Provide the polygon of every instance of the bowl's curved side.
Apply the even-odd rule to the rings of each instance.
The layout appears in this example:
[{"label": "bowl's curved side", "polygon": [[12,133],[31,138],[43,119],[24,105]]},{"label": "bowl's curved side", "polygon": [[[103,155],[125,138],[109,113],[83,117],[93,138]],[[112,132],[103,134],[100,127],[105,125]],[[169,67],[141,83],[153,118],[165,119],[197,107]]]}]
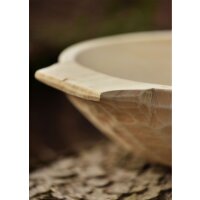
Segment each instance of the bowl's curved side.
[{"label": "bowl's curved side", "polygon": [[67,96],[70,100],[83,114],[86,118],[90,121],[101,131],[122,145],[126,148],[135,153],[135,155],[141,156],[145,158],[150,161],[157,162],[167,165],[171,166],[171,110],[170,106],[160,106],[157,104],[150,106],[146,104],[140,100],[135,99],[134,101],[127,99],[116,101],[109,99],[103,99],[99,102],[97,102],[86,100],[72,96]]}]

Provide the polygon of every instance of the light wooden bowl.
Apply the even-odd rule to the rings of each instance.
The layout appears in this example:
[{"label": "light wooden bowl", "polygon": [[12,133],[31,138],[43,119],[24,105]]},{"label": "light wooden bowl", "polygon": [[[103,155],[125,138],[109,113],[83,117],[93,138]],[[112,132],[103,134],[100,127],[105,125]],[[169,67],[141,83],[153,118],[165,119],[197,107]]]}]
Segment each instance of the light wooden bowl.
[{"label": "light wooden bowl", "polygon": [[172,94],[171,83],[171,32],[164,31],[152,32],[127,34],[91,40],[74,45],[68,48],[61,53],[58,63],[46,68],[38,70],[35,75],[37,79],[48,85],[53,87],[66,93],[71,102],[83,113],[88,120],[104,133],[121,144],[126,148],[132,151],[137,155],[144,157],[149,160],[169,165],[171,165],[171,98]]}]

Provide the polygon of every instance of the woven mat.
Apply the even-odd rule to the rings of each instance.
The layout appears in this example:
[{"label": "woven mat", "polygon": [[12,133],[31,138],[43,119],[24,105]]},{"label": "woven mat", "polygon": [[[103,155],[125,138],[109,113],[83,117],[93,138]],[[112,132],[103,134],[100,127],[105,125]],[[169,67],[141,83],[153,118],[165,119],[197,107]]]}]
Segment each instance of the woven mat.
[{"label": "woven mat", "polygon": [[70,156],[64,156],[58,160],[47,166],[37,170],[31,173],[29,182],[30,192],[30,199],[33,200],[171,200],[171,169],[161,166],[149,164],[142,160],[135,157],[131,154],[125,151],[113,143],[103,142]]}]

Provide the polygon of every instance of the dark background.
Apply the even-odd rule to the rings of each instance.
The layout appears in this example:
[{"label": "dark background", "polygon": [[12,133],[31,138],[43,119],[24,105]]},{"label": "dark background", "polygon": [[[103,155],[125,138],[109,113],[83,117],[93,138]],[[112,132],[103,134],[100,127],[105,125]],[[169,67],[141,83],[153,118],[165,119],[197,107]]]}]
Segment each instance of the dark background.
[{"label": "dark background", "polygon": [[51,161],[64,153],[71,153],[81,147],[89,145],[93,141],[104,139],[104,136],[89,123],[68,101],[62,93],[40,83],[34,79],[34,73],[37,69],[42,68],[56,62],[59,54],[63,49],[72,44],[83,40],[97,37],[122,33],[153,30],[171,29],[171,0],[30,0],[30,169],[32,170],[43,164]]}]

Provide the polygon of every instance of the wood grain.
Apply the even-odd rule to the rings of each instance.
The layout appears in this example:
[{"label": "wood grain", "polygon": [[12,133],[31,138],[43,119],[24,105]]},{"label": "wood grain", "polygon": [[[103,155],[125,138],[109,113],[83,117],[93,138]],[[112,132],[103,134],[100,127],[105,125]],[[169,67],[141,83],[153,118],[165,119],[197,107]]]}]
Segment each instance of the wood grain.
[{"label": "wood grain", "polygon": [[134,153],[147,159],[147,160],[162,163],[167,165],[171,165],[171,110],[166,108],[154,107],[149,107],[148,104],[144,104],[139,101],[116,101],[104,99],[99,102],[85,100],[83,99],[71,96],[67,96],[70,100],[83,114],[90,121],[101,131],[106,134],[117,142],[123,145],[127,149],[134,152]]}]

